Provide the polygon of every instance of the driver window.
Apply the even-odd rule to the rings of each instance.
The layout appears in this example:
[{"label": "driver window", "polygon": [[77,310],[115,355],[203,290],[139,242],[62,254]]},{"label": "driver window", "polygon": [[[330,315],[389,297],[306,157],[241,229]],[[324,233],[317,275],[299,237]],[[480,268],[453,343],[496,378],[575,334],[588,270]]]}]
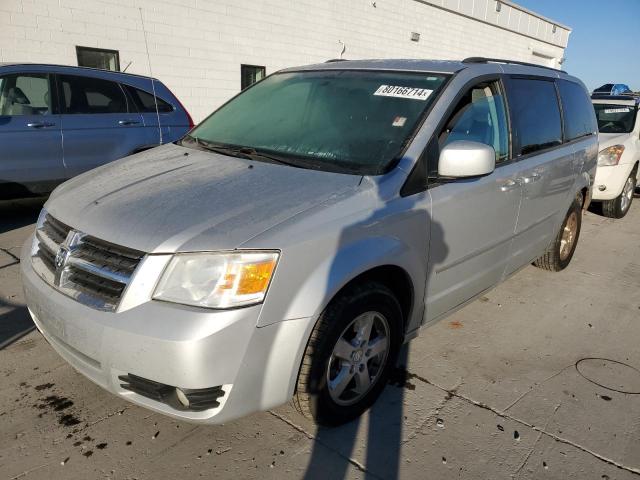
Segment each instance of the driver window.
[{"label": "driver window", "polygon": [[475,86],[468,91],[459,102],[438,139],[440,149],[453,141],[464,140],[482,143],[493,147],[496,153],[496,164],[506,161],[509,156],[509,146],[506,110],[503,95],[497,82],[486,82]]},{"label": "driver window", "polygon": [[49,90],[48,74],[15,74],[5,76],[0,79],[0,115],[12,116],[27,115],[45,115],[51,113],[51,100]]}]

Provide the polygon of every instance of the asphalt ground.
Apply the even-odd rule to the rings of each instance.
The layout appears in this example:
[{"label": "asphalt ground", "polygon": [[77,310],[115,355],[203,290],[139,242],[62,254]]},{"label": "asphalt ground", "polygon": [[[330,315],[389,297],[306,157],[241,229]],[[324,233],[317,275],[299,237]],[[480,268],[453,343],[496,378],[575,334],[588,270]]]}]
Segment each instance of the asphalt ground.
[{"label": "asphalt ground", "polygon": [[550,273],[529,266],[489,293],[426,331],[411,343],[384,394],[371,411],[358,421],[336,429],[318,429],[288,406],[257,414],[220,426],[200,426],[179,422],[122,401],[81,376],[63,361],[32,326],[21,291],[18,254],[22,244],[32,230],[43,200],[0,203],[0,479],[134,479],[194,478],[443,479],[636,479],[640,476],[640,201],[638,197],[625,219],[613,220],[587,212],[574,260],[564,272]]}]

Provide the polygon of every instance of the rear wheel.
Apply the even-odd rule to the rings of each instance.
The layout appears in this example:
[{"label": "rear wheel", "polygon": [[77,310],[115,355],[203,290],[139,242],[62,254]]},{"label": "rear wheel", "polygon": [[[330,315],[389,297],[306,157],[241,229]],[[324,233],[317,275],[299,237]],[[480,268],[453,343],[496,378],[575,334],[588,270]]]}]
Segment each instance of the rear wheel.
[{"label": "rear wheel", "polygon": [[567,267],[572,258],[576,248],[581,228],[582,212],[581,203],[577,198],[569,210],[557,235],[553,242],[548,247],[544,254],[533,262],[535,266],[549,271],[560,271]]},{"label": "rear wheel", "polygon": [[636,186],[636,172],[637,168],[636,166],[626,180],[621,194],[614,199],[605,201],[602,202],[602,207],[603,215],[612,218],[623,218],[628,212],[632,202],[634,193]]},{"label": "rear wheel", "polygon": [[304,355],[293,403],[299,412],[320,424],[337,425],[347,422],[359,416],[374,403],[383,390],[396,360],[401,341],[402,317],[400,306],[392,292],[383,285],[376,282],[368,282],[349,289],[334,299],[321,316],[312,333]]}]

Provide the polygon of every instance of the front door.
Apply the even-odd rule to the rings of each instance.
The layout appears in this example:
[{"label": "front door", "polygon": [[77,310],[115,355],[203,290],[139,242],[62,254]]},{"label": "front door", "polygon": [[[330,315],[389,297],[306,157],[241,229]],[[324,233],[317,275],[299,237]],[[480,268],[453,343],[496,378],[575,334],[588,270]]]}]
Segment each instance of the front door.
[{"label": "front door", "polygon": [[[444,179],[429,189],[432,199],[432,241],[429,247],[430,277],[427,282],[425,321],[430,323],[500,281],[510,257],[510,252],[521,196],[518,165],[510,161],[507,117],[502,86],[498,80],[481,83],[470,89],[461,100],[437,138],[439,150],[451,141],[465,140],[483,143],[493,147],[496,153],[496,168],[494,172],[482,177],[448,181]],[[440,229],[440,233],[434,236],[433,229]]]},{"label": "front door", "polygon": [[50,77],[45,73],[13,73],[0,76],[0,184],[4,184],[0,195],[15,196],[31,193],[46,193],[65,178],[62,156],[62,141],[59,115],[53,115],[53,101]]}]

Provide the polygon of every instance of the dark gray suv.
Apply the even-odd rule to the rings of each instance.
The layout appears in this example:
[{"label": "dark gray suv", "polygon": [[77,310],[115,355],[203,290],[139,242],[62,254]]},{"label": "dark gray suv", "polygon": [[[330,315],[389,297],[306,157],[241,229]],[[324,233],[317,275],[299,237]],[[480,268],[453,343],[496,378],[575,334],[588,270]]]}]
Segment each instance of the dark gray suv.
[{"label": "dark gray suv", "polygon": [[[28,64],[0,64],[0,176],[0,199],[12,198],[48,193],[59,183],[87,170],[140,151],[181,138],[193,125],[191,118],[177,98],[157,79],[130,74],[78,67]],[[154,91],[157,99],[157,108],[154,99]]]}]

